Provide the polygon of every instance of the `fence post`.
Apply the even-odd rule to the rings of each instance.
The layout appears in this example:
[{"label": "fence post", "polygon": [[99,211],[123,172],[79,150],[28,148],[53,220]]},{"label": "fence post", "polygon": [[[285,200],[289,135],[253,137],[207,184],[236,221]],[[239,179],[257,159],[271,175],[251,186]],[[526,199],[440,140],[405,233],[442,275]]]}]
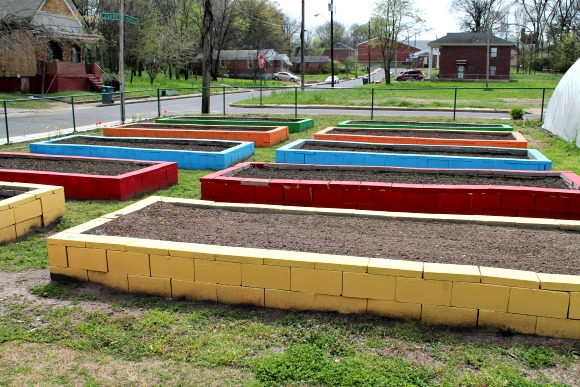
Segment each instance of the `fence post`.
[{"label": "fence post", "polygon": [[157,107],[158,113],[157,117],[160,118],[161,116],[161,112],[160,95],[160,90],[161,89],[157,88]]},{"label": "fence post", "polygon": [[9,142],[9,135],[8,122],[7,109],[7,105],[6,100],[3,100],[3,105],[5,120],[6,139],[6,141],[7,145]]},{"label": "fence post", "polygon": [[454,100],[453,117],[453,121],[457,120],[456,119],[456,115],[457,101],[457,94],[458,90],[457,87],[455,87],[454,92]]},{"label": "fence post", "polygon": [[262,86],[260,83],[260,105],[261,107],[263,103],[262,100]]},{"label": "fence post", "polygon": [[73,133],[76,133],[76,121],[75,117],[74,100],[74,96],[71,96],[71,103],[72,115],[73,129]]},{"label": "fence post", "polygon": [[121,123],[124,124],[125,122],[125,117],[124,100],[124,92],[120,92],[120,99],[121,117]]},{"label": "fence post", "polygon": [[223,98],[223,114],[225,117],[226,113],[226,98],[225,89],[226,89],[224,85],[223,90],[222,96]]},{"label": "fence post", "polygon": [[374,118],[374,100],[375,94],[375,90],[374,86],[371,90],[371,120],[375,119]]},{"label": "fence post", "polygon": [[543,88],[542,96],[542,100],[541,111],[540,121],[543,121],[543,113],[545,102],[545,94],[546,90],[547,89]]},{"label": "fence post", "polygon": [[299,88],[295,87],[295,118],[299,117],[298,116],[298,110],[297,106],[298,100],[298,89]]}]

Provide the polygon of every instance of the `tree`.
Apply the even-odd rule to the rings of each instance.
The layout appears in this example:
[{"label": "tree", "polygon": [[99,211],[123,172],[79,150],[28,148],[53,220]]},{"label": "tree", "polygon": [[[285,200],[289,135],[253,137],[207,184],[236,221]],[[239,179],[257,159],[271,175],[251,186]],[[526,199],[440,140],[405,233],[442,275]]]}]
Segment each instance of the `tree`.
[{"label": "tree", "polygon": [[[330,48],[331,43],[330,40],[330,21],[316,27],[314,32],[316,36],[320,42],[322,48]],[[333,38],[335,46],[338,43],[346,42],[350,39],[348,39],[347,29],[346,25],[340,22],[334,21],[333,23],[334,27]]]},{"label": "tree", "polygon": [[545,33],[546,27],[545,23],[549,4],[549,0],[518,0],[520,12],[523,20],[521,36],[522,42],[525,46],[529,47],[529,58],[524,58],[528,72],[536,71],[542,68],[542,55],[545,39]]},{"label": "tree", "polygon": [[[370,45],[376,47],[380,50],[383,60],[383,66],[387,75],[390,71],[392,59],[396,54],[399,44],[398,39],[400,35],[413,35],[419,32],[424,25],[424,21],[420,16],[420,10],[414,7],[412,0],[381,0],[376,3],[371,22],[374,35],[377,39],[369,42]],[[391,83],[390,76],[385,77],[386,85]]]},{"label": "tree", "polygon": [[450,5],[450,11],[459,15],[460,27],[463,31],[476,32],[482,32],[493,31],[505,18],[509,11],[510,0],[453,0]]},{"label": "tree", "polygon": [[573,32],[568,32],[564,37],[562,42],[556,47],[554,59],[554,67],[557,71],[566,72],[575,62],[580,56],[580,37]]},{"label": "tree", "polygon": [[212,0],[204,0],[204,18],[202,40],[203,53],[202,76],[202,114],[210,114],[210,94],[211,96],[210,81],[211,75],[210,73],[213,49],[212,48],[212,27],[213,21]]}]

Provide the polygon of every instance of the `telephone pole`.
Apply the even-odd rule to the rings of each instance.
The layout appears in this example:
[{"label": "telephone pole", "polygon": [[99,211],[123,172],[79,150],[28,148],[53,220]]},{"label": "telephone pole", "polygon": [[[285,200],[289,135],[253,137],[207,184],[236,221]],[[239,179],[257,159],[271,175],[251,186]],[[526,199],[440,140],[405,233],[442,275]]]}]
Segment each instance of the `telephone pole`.
[{"label": "telephone pole", "polygon": [[124,123],[125,121],[125,114],[124,93],[125,89],[124,70],[124,0],[121,0],[120,4],[119,19],[119,77],[118,75],[119,81],[120,103],[121,115],[121,122]]}]

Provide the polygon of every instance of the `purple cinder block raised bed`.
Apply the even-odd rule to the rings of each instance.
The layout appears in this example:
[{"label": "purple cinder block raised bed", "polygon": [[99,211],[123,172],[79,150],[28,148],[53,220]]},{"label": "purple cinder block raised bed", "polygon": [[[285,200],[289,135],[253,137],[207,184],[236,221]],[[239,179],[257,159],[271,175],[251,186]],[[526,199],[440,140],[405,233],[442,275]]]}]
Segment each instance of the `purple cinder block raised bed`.
[{"label": "purple cinder block raised bed", "polygon": [[[82,199],[123,200],[137,197],[177,183],[178,179],[178,173],[177,164],[172,162],[148,162],[132,160],[106,159],[88,157],[58,156],[24,153],[0,152],[0,180],[7,181],[54,185],[65,187],[65,198]],[[80,164],[89,164],[97,170],[102,170],[104,174],[87,174],[71,172],[63,172],[64,168],[71,170],[86,168]],[[125,167],[126,172],[116,175],[106,174],[112,167],[116,168]],[[37,169],[26,169],[31,167],[26,160],[30,160],[34,163],[41,161],[42,166]],[[8,164],[13,168],[7,168]]]},{"label": "purple cinder block raised bed", "polygon": [[200,179],[201,183],[202,199],[215,201],[358,209],[384,211],[508,216],[580,220],[580,176],[568,171],[512,171],[402,168],[261,163],[242,163],[222,171],[210,174]]}]

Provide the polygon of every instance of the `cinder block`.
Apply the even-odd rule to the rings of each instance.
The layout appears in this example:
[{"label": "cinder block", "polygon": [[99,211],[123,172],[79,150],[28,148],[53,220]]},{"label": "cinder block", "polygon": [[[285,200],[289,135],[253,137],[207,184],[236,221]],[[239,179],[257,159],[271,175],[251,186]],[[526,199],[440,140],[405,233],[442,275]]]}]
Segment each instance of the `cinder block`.
[{"label": "cinder block", "polygon": [[11,208],[7,208],[7,209],[0,211],[0,229],[15,225],[15,223],[14,210]]},{"label": "cinder block", "polygon": [[237,263],[223,262],[211,261],[196,259],[194,260],[195,282],[219,284],[241,286],[242,282],[241,273],[241,264]]},{"label": "cinder block", "polygon": [[421,315],[421,322],[426,324],[445,325],[463,327],[471,327],[475,328],[477,324],[478,313],[477,309],[462,308],[434,305],[429,305],[423,304]]},{"label": "cinder block", "polygon": [[139,293],[143,293],[165,297],[171,297],[171,290],[170,279],[164,278],[151,277],[147,277],[135,275],[128,275],[128,288],[130,292]]},{"label": "cinder block", "polygon": [[88,271],[88,281],[101,284],[110,288],[121,290],[125,292],[129,290],[128,285],[128,281],[127,274],[113,273],[107,273],[92,271]]},{"label": "cinder block", "polygon": [[137,239],[127,245],[125,249],[129,252],[142,253],[146,254],[169,255],[169,244],[164,243],[160,244],[158,241],[154,240],[141,239]]},{"label": "cinder block", "polygon": [[155,255],[151,254],[150,257],[150,264],[151,276],[157,277],[181,279],[185,280],[194,281],[194,262],[193,258],[176,257]]},{"label": "cinder block", "polygon": [[288,267],[265,265],[256,265],[244,264],[241,266],[242,272],[242,285],[250,287],[275,289],[290,290],[290,268]]},{"label": "cinder block", "polygon": [[332,255],[322,254],[315,254],[313,257],[315,261],[315,269],[335,271],[349,272],[366,273],[369,261],[369,258],[349,256]]},{"label": "cinder block", "polygon": [[523,314],[547,317],[562,318],[567,317],[570,298],[570,294],[566,292],[549,291],[532,289],[516,288],[511,288],[508,310],[509,313]]},{"label": "cinder block", "polygon": [[558,338],[575,339],[580,339],[580,320],[564,319],[542,317],[538,317],[537,321],[536,330],[537,335],[554,337]]},{"label": "cinder block", "polygon": [[46,227],[53,223],[57,220],[65,215],[65,211],[60,209],[48,212],[44,212],[42,218],[42,223],[44,227]]},{"label": "cinder block", "polygon": [[480,267],[481,281],[483,283],[508,286],[513,286],[522,288],[539,289],[540,285],[540,281],[536,273],[528,271],[513,270],[487,267]]},{"label": "cinder block", "polygon": [[42,219],[39,215],[39,217],[29,219],[18,222],[15,225],[16,233],[17,237],[20,237],[25,235],[29,232],[34,229],[41,228],[42,226]]},{"label": "cinder block", "polygon": [[265,289],[265,306],[269,308],[304,311],[307,310],[316,310],[317,308],[314,293],[307,293],[270,289]]},{"label": "cinder block", "polygon": [[15,225],[10,225],[12,226],[5,227],[0,229],[0,243],[4,243],[12,241],[16,239],[16,229]]},{"label": "cinder block", "polygon": [[72,247],[67,247],[68,266],[72,268],[104,272],[108,272],[106,251],[102,249],[95,249]]},{"label": "cinder block", "polygon": [[315,301],[318,310],[327,311],[335,311],[344,314],[366,314],[367,310],[367,300],[363,299],[329,295],[315,294]]},{"label": "cinder block", "polygon": [[40,218],[42,214],[42,209],[40,200],[34,200],[14,207],[14,213],[16,224],[33,218]]},{"label": "cinder block", "polygon": [[441,281],[399,277],[397,278],[396,293],[396,301],[421,304],[438,305],[449,306],[451,302],[452,282],[450,281]]},{"label": "cinder block", "polygon": [[221,303],[231,304],[250,305],[264,307],[265,303],[265,292],[263,288],[246,287],[222,285],[217,285],[217,301]]},{"label": "cinder block", "polygon": [[172,279],[171,282],[172,293],[171,297],[176,299],[183,298],[200,301],[206,301],[217,302],[217,285],[213,284],[207,284],[184,280]]},{"label": "cinder block", "polygon": [[400,277],[422,278],[423,272],[423,262],[396,260],[386,259],[372,258],[369,260],[368,271],[369,274],[375,274]]},{"label": "cinder block", "polygon": [[315,269],[291,268],[291,290],[297,292],[323,294],[334,295],[341,295],[342,291],[342,272],[338,271],[319,270]]},{"label": "cinder block", "polygon": [[124,237],[83,234],[83,238],[86,247],[91,248],[97,248],[107,250],[122,251],[126,251],[126,244],[135,239]]},{"label": "cinder block", "polygon": [[120,251],[108,250],[107,252],[107,256],[109,272],[116,273],[150,276],[150,267],[149,254]]},{"label": "cinder block", "polygon": [[47,246],[48,250],[49,265],[51,266],[68,267],[68,263],[67,256],[66,247],[64,246],[48,244]]},{"label": "cinder block", "polygon": [[56,267],[51,267],[49,268],[51,276],[51,280],[58,280],[62,279],[62,276],[70,278],[79,281],[88,281],[87,270],[74,268]]},{"label": "cinder block", "polygon": [[264,257],[263,265],[282,266],[296,268],[307,268],[314,269],[316,261],[316,254],[311,253],[299,252],[291,252],[279,250],[269,250],[268,253],[269,257]]},{"label": "cinder block", "polygon": [[368,298],[379,300],[395,300],[396,281],[396,277],[380,275],[359,273],[349,273],[345,272],[343,275],[343,296],[347,297]]},{"label": "cinder block", "polygon": [[482,284],[476,283],[454,282],[452,289],[451,306],[469,308],[483,309],[493,311],[498,311],[507,312],[510,292],[510,287],[505,286]]},{"label": "cinder block", "polygon": [[65,206],[64,193],[58,194],[54,193],[47,196],[40,197],[41,207],[43,213],[47,213],[53,211],[60,211],[64,214],[65,210]]},{"label": "cinder block", "polygon": [[267,250],[263,249],[251,248],[246,248],[223,246],[216,246],[215,255],[215,260],[218,261],[230,262],[248,264],[263,265],[263,256],[267,254]]},{"label": "cinder block", "polygon": [[580,276],[576,275],[547,274],[542,273],[538,273],[538,277],[541,282],[541,289],[546,290],[571,291],[580,291]]},{"label": "cinder block", "polygon": [[576,319],[580,320],[580,292],[572,292],[570,295],[570,304],[568,318],[572,319]]},{"label": "cinder block", "polygon": [[380,300],[368,299],[367,313],[392,318],[396,318],[412,320],[419,320],[421,316],[421,304],[396,302],[394,301]]},{"label": "cinder block", "polygon": [[503,312],[489,311],[481,309],[479,312],[478,322],[478,326],[487,328],[496,329],[510,328],[515,330],[520,333],[527,334],[535,334],[537,317],[535,316],[523,315]]},{"label": "cinder block", "polygon": [[176,242],[172,242],[169,246],[169,255],[179,257],[192,258],[208,260],[215,260],[215,252],[218,246],[200,244],[188,243]]},{"label": "cinder block", "polygon": [[468,265],[447,264],[435,263],[431,263],[425,262],[423,270],[423,278],[426,279],[437,280],[456,281],[478,283],[480,282],[480,274],[478,266]]}]

